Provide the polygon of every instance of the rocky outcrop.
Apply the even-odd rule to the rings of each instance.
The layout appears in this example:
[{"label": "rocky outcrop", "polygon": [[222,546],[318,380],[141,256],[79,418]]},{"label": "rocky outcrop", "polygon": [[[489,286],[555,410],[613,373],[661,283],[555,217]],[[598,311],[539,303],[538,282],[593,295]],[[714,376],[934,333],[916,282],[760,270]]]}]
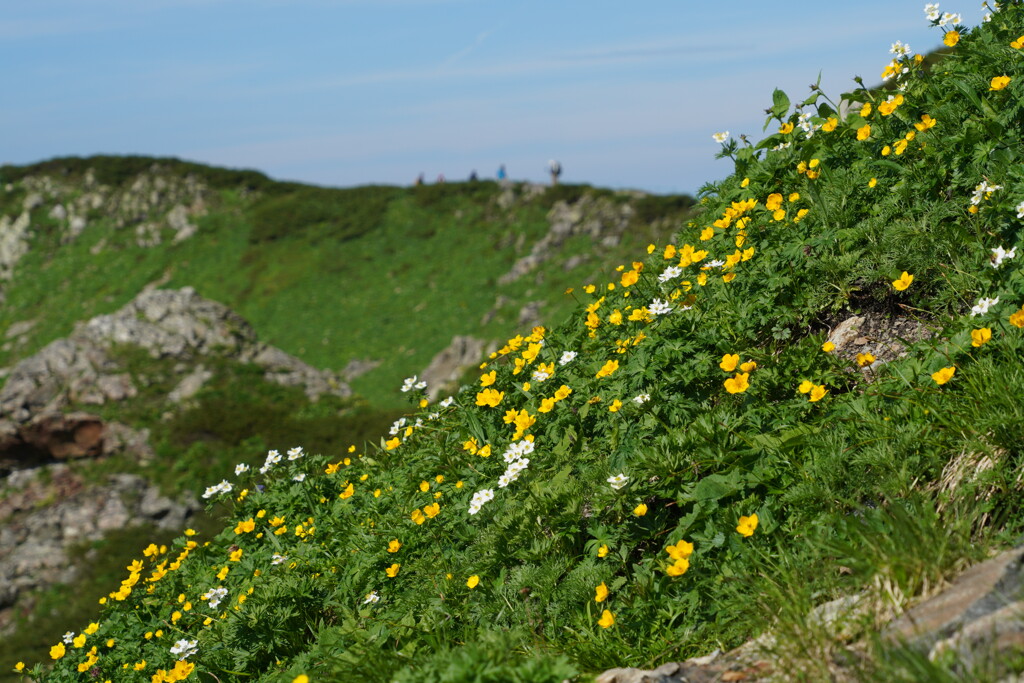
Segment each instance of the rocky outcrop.
[{"label": "rocky outcrop", "polygon": [[430,363],[419,375],[420,379],[427,382],[427,396],[432,401],[449,389],[453,389],[452,385],[459,380],[465,369],[479,363],[486,350],[486,342],[470,336],[464,336],[456,335],[447,347],[434,356]]},{"label": "rocky outcrop", "polygon": [[907,317],[894,317],[872,312],[848,317],[833,328],[828,338],[836,347],[834,353],[851,361],[855,360],[858,354],[871,354],[877,359],[867,367],[873,369],[884,363],[906,355],[906,345],[928,338],[933,334],[922,322]]},{"label": "rocky outcrop", "polygon": [[93,416],[64,413],[72,406],[97,405],[130,399],[138,394],[137,379],[128,372],[118,348],[128,346],[144,350],[150,357],[179,360],[175,369],[183,375],[176,388],[168,394],[169,405],[186,400],[197,393],[212,375],[200,362],[204,357],[223,356],[262,367],[266,381],[302,388],[312,401],[327,393],[347,398],[352,391],[331,371],[318,370],[272,346],[259,342],[252,327],[240,316],[223,305],[200,297],[191,287],[178,290],[147,290],[115,313],[99,316],[77,327],[71,336],[53,342],[12,368],[0,394],[0,470],[48,462],[109,452],[111,429]]},{"label": "rocky outcrop", "polygon": [[[0,394],[0,418],[23,424],[43,410],[59,411],[72,404],[99,404],[131,398],[138,391],[114,349],[118,344],[142,348],[152,357],[195,361],[209,355],[220,355],[264,367],[266,380],[290,386],[302,386],[312,401],[325,394],[347,397],[351,391],[333,372],[316,369],[280,350],[258,341],[252,328],[243,318],[223,305],[201,297],[191,288],[147,291],[113,314],[99,316],[78,327],[70,337],[52,342],[38,353],[14,366]],[[195,394],[198,377],[194,374],[176,395]]]},{"label": "rocky outcrop", "polygon": [[573,204],[557,201],[548,213],[549,232],[534,244],[529,253],[516,261],[509,272],[499,277],[499,284],[506,284],[515,281],[533,271],[541,264],[557,256],[558,250],[566,241],[575,236],[584,235],[589,237],[596,246],[615,247],[629,227],[635,212],[633,206],[628,203],[615,202],[608,198],[586,194]]},{"label": "rocky outcrop", "polygon": [[[884,649],[909,648],[933,661],[940,661],[950,667],[957,680],[976,680],[971,675],[982,669],[995,680],[1013,673],[1014,660],[1024,648],[1024,546],[1000,554],[966,570],[941,591],[912,607],[882,627],[879,640]],[[787,681],[800,671],[790,671],[775,660],[779,645],[769,633],[732,651],[663,665],[656,669],[619,668],[606,671],[596,678],[596,683],[707,683],[722,681]],[[877,621],[881,613],[892,611],[892,607],[880,610],[878,602],[862,594],[838,599],[815,608],[807,618],[807,626],[820,632],[820,637],[835,641],[834,661],[816,662],[835,674],[832,680],[864,680],[863,673],[871,671],[870,650],[866,643],[850,640],[857,628],[849,628],[854,622]],[[842,674],[852,666],[850,676]],[[1019,680],[1013,677],[1001,680]]]},{"label": "rocky outcrop", "polygon": [[0,490],[0,635],[4,630],[6,619],[5,611],[24,593],[54,584],[72,582],[77,575],[76,565],[68,556],[69,549],[100,538],[109,531],[145,524],[153,524],[162,529],[180,529],[199,506],[195,499],[173,501],[160,494],[159,490],[138,476],[126,474],[111,475],[104,484],[89,484],[69,470],[66,465],[59,464],[16,473],[7,479],[5,489]]}]

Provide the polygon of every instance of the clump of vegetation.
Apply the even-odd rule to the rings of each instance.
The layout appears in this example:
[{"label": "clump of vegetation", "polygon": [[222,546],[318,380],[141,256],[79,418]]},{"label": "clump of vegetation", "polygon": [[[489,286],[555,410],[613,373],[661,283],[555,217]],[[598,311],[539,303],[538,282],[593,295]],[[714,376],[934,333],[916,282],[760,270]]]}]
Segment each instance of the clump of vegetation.
[{"label": "clump of vegetation", "polygon": [[[898,50],[886,72],[902,89],[880,94],[860,88],[831,101],[817,88],[793,110],[790,98],[777,91],[769,124],[777,129],[755,147],[720,137],[737,173],[702,190],[702,211],[670,244],[654,244],[607,280],[577,288],[579,307],[565,324],[513,337],[484,364],[475,385],[432,405],[413,376],[402,387],[417,408],[376,443],[324,455],[270,451],[259,468],[241,463],[204,495],[232,507],[229,525],[212,538],[187,532],[168,546],[149,545],[108,595],[95,622],[78,626],[28,670],[36,680],[185,680],[206,674],[224,680],[365,680],[472,680],[480,661],[498,661],[505,680],[536,680],[624,665],[648,666],[739,644],[767,623],[785,637],[800,617],[776,608],[795,594],[805,605],[880,586],[896,607],[955,569],[967,555],[1009,542],[1022,532],[1019,428],[1024,422],[1024,277],[1017,265],[1024,206],[1022,91],[1024,84],[1024,4],[1009,1],[977,30],[937,15],[933,21],[955,49],[938,70],[925,71],[916,56]],[[864,307],[895,313],[930,328],[932,335],[889,363],[843,356],[827,338],[826,321]],[[849,673],[873,680],[902,680],[924,670],[943,676],[953,664],[886,652]],[[951,463],[972,455],[988,458],[988,468],[951,486],[942,476]],[[446,662],[434,655],[449,643],[461,644]]]}]

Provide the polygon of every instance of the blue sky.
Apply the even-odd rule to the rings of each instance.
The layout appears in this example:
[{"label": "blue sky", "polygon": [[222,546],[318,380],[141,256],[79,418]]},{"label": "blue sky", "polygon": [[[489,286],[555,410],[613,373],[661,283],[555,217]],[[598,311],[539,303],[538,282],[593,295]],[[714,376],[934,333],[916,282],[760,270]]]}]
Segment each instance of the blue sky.
[{"label": "blue sky", "polygon": [[[491,178],[501,162],[515,179],[543,180],[548,158],[561,160],[564,181],[663,192],[695,192],[703,182],[729,174],[728,161],[714,161],[713,132],[727,130],[759,137],[775,86],[802,98],[821,71],[823,89],[834,96],[851,87],[854,74],[873,84],[889,59],[888,48],[897,39],[924,53],[941,43],[941,33],[924,18],[923,2],[896,0],[762,2],[754,0],[609,2],[602,0],[35,0],[1,3],[0,19],[1,163],[23,164],[62,155],[131,154],[173,156],[217,165],[258,169],[273,177],[336,186],[376,183],[408,184],[420,173],[463,180],[472,169]],[[968,26],[981,21],[980,0],[965,5],[942,4],[942,11],[960,12]]]}]

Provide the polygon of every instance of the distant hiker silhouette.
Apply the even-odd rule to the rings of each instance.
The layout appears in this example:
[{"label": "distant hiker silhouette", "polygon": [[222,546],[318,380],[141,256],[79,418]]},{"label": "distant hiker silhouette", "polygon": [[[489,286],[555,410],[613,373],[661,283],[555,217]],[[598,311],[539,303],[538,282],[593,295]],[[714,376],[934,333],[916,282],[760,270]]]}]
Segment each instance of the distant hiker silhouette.
[{"label": "distant hiker silhouette", "polygon": [[500,181],[504,181],[506,178],[506,169],[503,163],[499,168],[497,174],[497,179]]},{"label": "distant hiker silhouette", "polygon": [[441,173],[437,175],[436,183],[441,184],[445,183],[445,177],[443,173]]},{"label": "distant hiker silhouette", "polygon": [[478,176],[476,170],[475,172],[475,169],[471,171],[469,178],[469,182],[475,182],[478,180]]},{"label": "distant hiker silhouette", "polygon": [[551,182],[552,186],[557,185],[562,172],[562,168],[560,163],[555,160],[550,160],[548,165],[551,177]]},{"label": "distant hiker silhouette", "polygon": [[422,186],[424,183],[424,174],[420,173],[417,177],[414,184],[416,186]]}]

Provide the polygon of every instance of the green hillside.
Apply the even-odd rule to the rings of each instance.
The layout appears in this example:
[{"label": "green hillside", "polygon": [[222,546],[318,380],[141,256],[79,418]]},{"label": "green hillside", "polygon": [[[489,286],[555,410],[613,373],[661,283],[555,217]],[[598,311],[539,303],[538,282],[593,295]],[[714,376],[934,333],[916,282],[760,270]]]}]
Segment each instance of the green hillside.
[{"label": "green hillside", "polygon": [[[0,167],[0,180],[11,187],[0,195],[0,213],[17,217],[31,194],[41,197],[29,214],[34,225],[27,251],[2,289],[6,301],[0,312],[0,330],[27,320],[33,323],[22,345],[0,349],[0,366],[9,365],[71,331],[75,323],[117,309],[152,282],[168,288],[192,286],[203,296],[226,304],[251,321],[262,339],[318,367],[340,370],[354,360],[388,360],[353,381],[356,392],[381,408],[401,407],[397,388],[403,377],[419,371],[458,334],[497,340],[514,328],[522,304],[539,299],[545,320],[564,318],[570,303],[560,295],[567,284],[595,274],[599,265],[589,258],[567,272],[560,266],[573,256],[595,252],[587,235],[572,236],[555,251],[558,258],[514,282],[499,284],[499,279],[549,231],[548,211],[559,200],[572,203],[584,196],[635,208],[632,221],[617,245],[596,250],[606,257],[626,253],[677,228],[693,201],[686,197],[639,196],[577,186],[542,188],[481,182],[404,188],[371,186],[348,189],[321,188],[271,181],[257,173],[208,168],[171,159],[96,157],[53,160],[28,167]],[[173,231],[159,221],[175,199],[190,209],[194,236],[175,242]],[[49,212],[57,203],[70,208],[83,203],[88,226],[74,239]],[[155,224],[157,228],[140,238],[140,229]],[[161,201],[146,203],[151,194],[160,195]],[[159,245],[139,244],[155,236]]]},{"label": "green hillside", "polygon": [[[831,97],[817,89],[796,103],[777,90],[768,123],[772,133],[758,144],[722,143],[736,173],[701,190],[700,211],[677,234],[606,266],[603,280],[575,279],[568,321],[511,337],[451,401],[430,402],[413,387],[408,420],[389,434],[336,454],[289,450],[253,454],[248,471],[211,476],[208,501],[230,509],[227,526],[141,547],[119,583],[107,586],[94,619],[60,626],[74,636],[65,646],[59,632],[24,670],[40,681],[541,681],[586,680],[610,666],[651,666],[736,646],[770,629],[776,668],[799,680],[997,680],[1024,671],[1020,652],[978,665],[926,655],[874,637],[882,615],[896,613],[960,568],[1018,540],[1023,531],[1020,436],[1024,423],[1024,282],[1020,267],[1024,204],[1024,3],[1007,1],[983,26],[938,28],[954,50],[929,71],[911,54],[897,56],[890,69],[900,88],[882,93],[863,89]],[[842,639],[829,640],[805,618],[811,607],[842,595],[864,595],[874,607]],[[272,237],[250,226],[244,249],[258,270],[275,272],[266,286],[303,277],[278,260],[257,258],[270,245],[312,246],[317,232]],[[411,252],[381,255],[369,279],[378,290],[379,339],[400,343],[390,330],[394,269],[419,267]],[[414,194],[389,203],[388,215],[417,211]],[[436,285],[444,292],[443,269],[435,263]]]}]

